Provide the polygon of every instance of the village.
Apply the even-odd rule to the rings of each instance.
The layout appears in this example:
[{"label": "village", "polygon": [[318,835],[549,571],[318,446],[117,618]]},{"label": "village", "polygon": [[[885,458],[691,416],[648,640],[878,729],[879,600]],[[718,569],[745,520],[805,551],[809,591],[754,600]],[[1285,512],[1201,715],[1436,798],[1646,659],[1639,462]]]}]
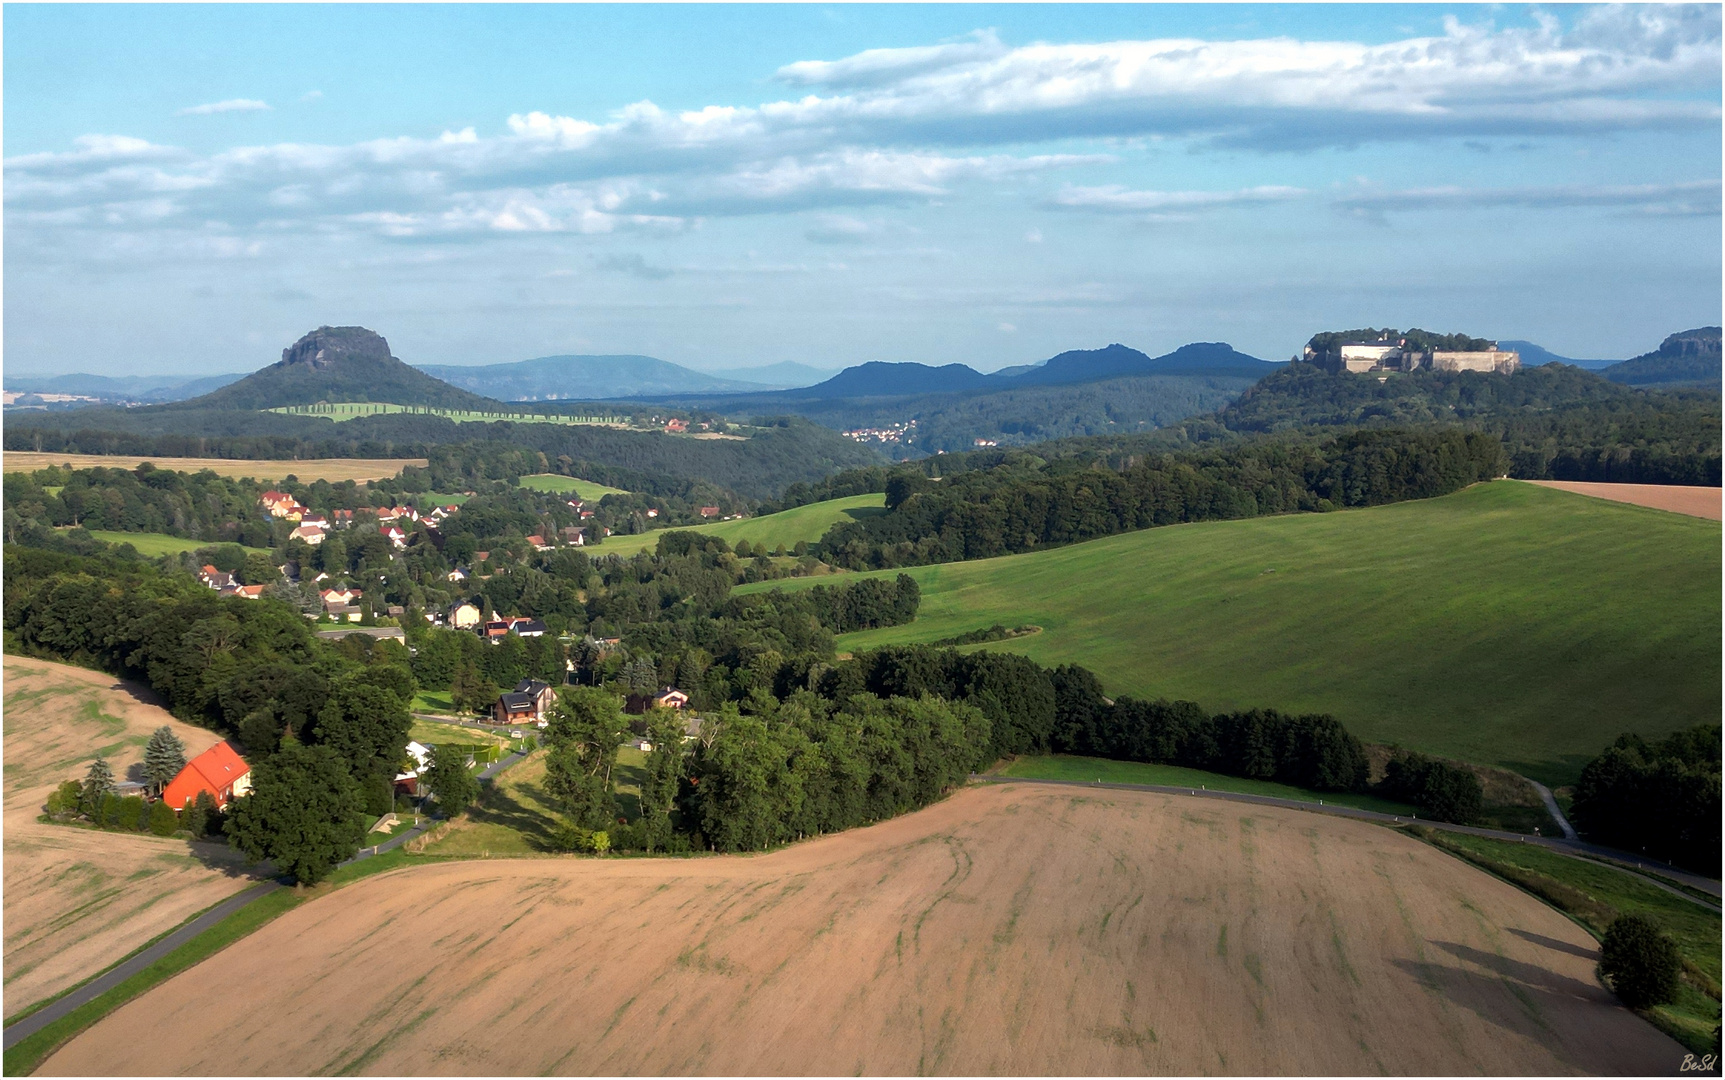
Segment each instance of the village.
[{"label": "village", "polygon": [[[461,704],[433,693],[414,696],[412,715],[421,737],[406,740],[391,784],[398,811],[420,815],[433,795],[423,782],[434,758],[434,737],[424,733],[426,724],[444,725],[452,730],[503,729],[515,752],[506,758],[480,748],[464,757],[463,766],[476,777],[488,778],[532,751],[537,742],[527,731],[548,729],[559,686],[574,682],[579,669],[573,656],[562,660],[559,684],[531,676]],[[258,601],[279,585],[315,590],[316,607],[301,612],[323,640],[361,639],[368,652],[387,642],[414,655],[405,624],[410,609],[400,604],[365,606],[366,593],[347,578],[292,559],[276,567],[280,582],[242,585],[238,575],[204,563],[195,576],[208,588],[224,597]],[[151,805],[159,801],[183,819],[198,807],[197,820],[219,815],[252,789],[245,747],[225,739],[182,764],[169,780],[115,780],[107,790],[113,798],[143,800],[140,820],[147,820]],[[288,539],[315,549],[333,535],[380,535],[394,552],[406,552],[419,533],[428,536],[461,510],[458,502],[438,503],[423,511],[409,504],[317,512],[274,488],[260,495],[259,504],[270,516],[292,524]],[[488,645],[536,641],[551,633],[542,618],[498,613],[479,595],[417,614],[429,629],[460,632]],[[684,739],[697,738],[702,724],[686,692],[667,684],[651,690],[619,684],[623,713],[636,718],[621,746],[643,754],[653,749],[640,718],[653,710],[673,710],[684,716]],[[592,525],[543,530],[524,538],[533,552],[585,547]],[[460,590],[499,565],[504,553],[478,549],[468,565],[457,565],[443,575],[453,590]],[[555,636],[561,655],[584,646],[589,655],[603,657],[620,648],[620,637],[590,637],[579,644],[572,635]],[[585,522],[594,511],[579,497],[564,501]],[[374,816],[373,829],[387,832],[399,818],[396,813]],[[718,518],[718,506],[697,507],[701,518]]]}]

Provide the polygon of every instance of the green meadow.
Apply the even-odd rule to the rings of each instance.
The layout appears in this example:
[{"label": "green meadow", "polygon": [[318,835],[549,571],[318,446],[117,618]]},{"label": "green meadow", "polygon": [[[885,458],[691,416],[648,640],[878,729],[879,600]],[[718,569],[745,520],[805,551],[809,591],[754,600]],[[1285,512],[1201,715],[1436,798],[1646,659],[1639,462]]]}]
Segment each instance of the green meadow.
[{"label": "green meadow", "polygon": [[[747,540],[757,550],[763,545],[770,551],[782,546],[789,552],[798,541],[815,542],[837,523],[884,513],[884,494],[876,493],[836,499],[786,510],[776,514],[679,528],[679,531],[691,531],[722,538],[733,547],[740,541]],[[638,551],[654,549],[664,529],[646,533],[613,536],[605,539],[597,553],[631,555]]]},{"label": "green meadow", "polygon": [[[1720,718],[1720,523],[1505,481],[1483,484],[1447,497],[1368,509],[1162,527],[1041,552],[907,570],[923,588],[921,612],[913,624],[843,636],[841,649],[937,640],[994,624],[1042,626],[1043,633],[984,646],[1027,655],[1044,665],[1078,662],[1097,672],[1111,693],[1196,700],[1212,710],[1257,707],[1333,714],[1362,738],[1515,770],[1553,786],[1573,782],[1581,766],[1623,731],[1657,735]],[[744,586],[744,591],[812,586],[811,578]]]},{"label": "green meadow", "polygon": [[625,490],[607,486],[581,479],[557,474],[532,474],[520,478],[519,486],[533,490],[557,494],[572,494],[583,500],[597,500],[608,494],[628,494]]},{"label": "green meadow", "polygon": [[[90,530],[90,535],[99,540],[114,544],[131,544],[142,556],[154,558],[163,555],[191,551],[221,543],[217,541],[187,539],[164,534]],[[268,549],[245,547],[247,553],[269,553]]]}]

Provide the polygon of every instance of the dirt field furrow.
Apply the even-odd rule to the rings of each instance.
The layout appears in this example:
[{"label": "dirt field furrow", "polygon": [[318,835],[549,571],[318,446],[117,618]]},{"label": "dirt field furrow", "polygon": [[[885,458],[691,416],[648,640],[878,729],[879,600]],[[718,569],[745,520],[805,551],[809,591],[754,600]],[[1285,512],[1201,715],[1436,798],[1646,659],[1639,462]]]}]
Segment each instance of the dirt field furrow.
[{"label": "dirt field furrow", "polygon": [[1412,840],[1360,822],[1136,792],[1077,792],[998,786],[968,790],[918,814],[763,856],[740,858],[480,861],[411,867],[358,884],[301,908],[108,1017],[45,1063],[45,1073],[685,1074],[992,1073],[1637,1073],[1675,1069],[1681,1048],[1612,1000],[1594,979],[1595,943],[1575,925],[1522,893]]},{"label": "dirt field furrow", "polygon": [[219,741],[215,733],[182,723],[140,696],[141,692],[99,672],[11,655],[4,658],[4,1005],[8,1016],[93,975],[155,937],[251,883],[239,859],[223,846],[38,823],[45,797],[64,779],[79,779],[98,750],[108,756],[118,778],[139,762],[149,734],[164,723],[173,727],[192,756]]}]

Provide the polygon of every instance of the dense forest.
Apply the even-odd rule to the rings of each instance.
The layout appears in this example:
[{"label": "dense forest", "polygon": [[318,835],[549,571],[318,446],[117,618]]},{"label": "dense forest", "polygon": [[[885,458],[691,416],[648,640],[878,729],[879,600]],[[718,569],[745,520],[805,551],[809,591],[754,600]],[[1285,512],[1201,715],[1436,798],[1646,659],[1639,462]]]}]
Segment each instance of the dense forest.
[{"label": "dense forest", "polygon": [[1362,431],[1310,442],[1260,441],[1177,455],[1131,457],[1120,470],[1072,458],[1044,462],[1024,455],[1010,456],[989,468],[969,468],[935,479],[913,471],[896,472],[886,483],[887,514],[839,524],[822,539],[818,552],[828,563],[852,569],[904,566],[990,557],[1167,524],[1371,505],[1442,495],[1501,474],[1503,464],[1498,440],[1462,431],[1385,431]]},{"label": "dense forest", "polygon": [[1199,440],[1242,434],[1289,432],[1320,428],[1457,426],[1494,435],[1503,441],[1511,475],[1519,478],[1714,485],[1720,484],[1721,415],[1719,394],[1700,390],[1651,392],[1622,387],[1590,372],[1560,364],[1529,368],[1510,374],[1422,371],[1395,375],[1382,381],[1373,376],[1328,373],[1308,364],[1293,364],[1261,381],[1218,414],[1214,430],[1194,420],[1179,434]]}]

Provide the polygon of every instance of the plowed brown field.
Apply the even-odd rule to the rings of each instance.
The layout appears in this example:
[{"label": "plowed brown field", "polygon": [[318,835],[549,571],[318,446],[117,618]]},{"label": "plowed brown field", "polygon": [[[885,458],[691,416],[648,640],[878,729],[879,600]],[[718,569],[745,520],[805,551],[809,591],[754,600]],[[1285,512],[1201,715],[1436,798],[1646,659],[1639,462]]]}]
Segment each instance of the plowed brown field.
[{"label": "plowed brown field", "polygon": [[1722,488],[1716,487],[1554,481],[1529,481],[1540,486],[1587,496],[1648,507],[1713,520],[1722,520]]},{"label": "plowed brown field", "polygon": [[125,833],[99,832],[37,822],[45,798],[62,779],[79,779],[99,749],[106,754],[120,779],[138,761],[150,733],[164,723],[172,726],[193,756],[218,740],[215,733],[181,723],[120,681],[95,671],[9,655],[4,660],[4,997],[7,1016],[83,980],[198,912],[251,883],[236,858],[222,846]]},{"label": "plowed brown field", "polygon": [[707,1074],[1571,1073],[1672,1071],[1682,1049],[1611,999],[1594,979],[1595,943],[1565,918],[1511,887],[1387,829],[1323,816],[1136,792],[1078,792],[1001,785],[968,790],[914,815],[761,856],[680,860],[525,859],[435,864],[384,874],[305,905],[111,1015],[45,1062],[44,1073]]}]

